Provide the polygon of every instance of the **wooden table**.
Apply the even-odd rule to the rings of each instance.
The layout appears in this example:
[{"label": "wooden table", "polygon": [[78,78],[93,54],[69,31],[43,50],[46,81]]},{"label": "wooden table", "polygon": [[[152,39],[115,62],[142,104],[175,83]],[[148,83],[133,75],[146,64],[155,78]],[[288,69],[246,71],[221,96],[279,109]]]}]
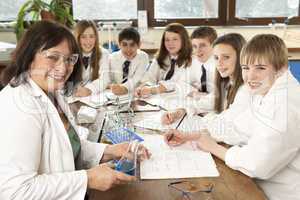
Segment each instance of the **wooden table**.
[{"label": "wooden table", "polygon": [[[220,176],[218,177],[202,178],[182,179],[199,186],[204,186],[208,184],[213,184],[213,189],[211,193],[206,193],[202,192],[198,193],[194,193],[191,199],[216,200],[264,200],[266,198],[263,192],[255,183],[252,179],[238,171],[236,171],[226,166],[224,162],[215,157],[214,157]],[[165,180],[140,180],[131,184],[118,186],[109,190],[109,191],[104,192],[93,190],[89,191],[89,200],[176,200],[182,199],[182,193],[172,188],[168,187],[168,184],[179,180],[171,179]]]},{"label": "wooden table", "polygon": [[[194,184],[199,185],[213,184],[213,189],[211,193],[196,193],[190,199],[217,200],[262,200],[266,199],[265,195],[259,187],[255,183],[252,179],[241,173],[237,171],[231,169],[224,164],[224,162],[214,157],[220,176],[215,178],[203,178],[183,179],[190,181]],[[182,193],[173,189],[167,186],[168,184],[176,180],[144,180],[131,184],[118,186],[109,190],[110,191],[102,192],[94,190],[90,191],[89,196],[90,196],[89,200],[176,200],[182,199]]]}]

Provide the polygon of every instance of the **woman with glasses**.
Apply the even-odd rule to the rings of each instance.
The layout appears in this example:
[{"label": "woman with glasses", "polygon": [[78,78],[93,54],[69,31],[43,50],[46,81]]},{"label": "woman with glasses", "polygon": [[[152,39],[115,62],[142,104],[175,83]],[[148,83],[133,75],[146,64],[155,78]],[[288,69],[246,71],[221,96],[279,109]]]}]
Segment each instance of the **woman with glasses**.
[{"label": "woman with glasses", "polygon": [[[81,70],[78,60],[79,49],[71,32],[62,26],[51,22],[41,21],[30,28],[19,43],[14,53],[12,64],[5,73],[4,80],[8,85],[0,92],[0,107],[1,111],[0,118],[0,199],[84,199],[87,188],[106,190],[117,184],[133,181],[134,177],[115,171],[105,164],[98,163],[120,158],[128,148],[128,143],[123,143],[116,145],[107,145],[80,140],[78,134],[88,130],[76,125],[65,99],[80,80]],[[144,154],[148,155],[146,149]]]}]

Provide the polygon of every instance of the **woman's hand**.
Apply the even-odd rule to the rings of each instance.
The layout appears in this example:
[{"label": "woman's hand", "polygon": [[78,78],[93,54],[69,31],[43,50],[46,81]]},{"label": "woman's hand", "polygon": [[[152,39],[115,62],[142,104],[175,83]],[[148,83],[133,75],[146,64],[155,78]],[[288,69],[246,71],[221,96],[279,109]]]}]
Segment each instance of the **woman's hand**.
[{"label": "woman's hand", "polygon": [[116,95],[123,95],[127,93],[128,91],[126,87],[120,84],[111,84],[110,86],[112,93],[114,93]]},{"label": "woman's hand", "polygon": [[76,90],[74,94],[75,97],[83,97],[90,96],[92,93],[93,92],[89,89],[85,87],[79,86]]},{"label": "woman's hand", "polygon": [[109,167],[108,164],[105,163],[87,170],[88,182],[88,188],[103,191],[105,191],[111,188],[116,185],[122,184],[134,181],[137,179],[133,176],[130,176],[120,172],[114,170]]},{"label": "woman's hand", "polygon": [[[105,162],[114,159],[119,159],[123,156],[129,156],[131,155],[125,155],[129,153],[129,154],[132,153],[131,148],[132,143],[125,142],[123,143],[111,145],[107,145],[107,146],[105,149],[104,154],[101,160],[103,162]],[[143,146],[144,145],[139,145],[138,154],[138,159],[142,160],[150,158],[151,154],[148,149]]]},{"label": "woman's hand", "polygon": [[183,117],[186,112],[185,109],[177,109],[176,111],[172,112],[168,112],[162,115],[161,120],[162,124],[167,125],[171,124]]}]

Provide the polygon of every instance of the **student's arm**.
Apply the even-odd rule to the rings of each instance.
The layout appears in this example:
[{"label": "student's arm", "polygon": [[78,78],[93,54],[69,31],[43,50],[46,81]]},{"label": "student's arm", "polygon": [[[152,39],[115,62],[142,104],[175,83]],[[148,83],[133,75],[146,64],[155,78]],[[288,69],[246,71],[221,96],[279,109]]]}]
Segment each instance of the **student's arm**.
[{"label": "student's arm", "polygon": [[102,56],[99,62],[99,70],[98,74],[99,74],[98,78],[90,83],[89,83],[85,86],[90,89],[93,93],[98,93],[103,91],[107,88],[111,81],[110,80],[109,60],[109,52],[105,49],[102,48]]},{"label": "student's arm", "polygon": [[[284,98],[275,100],[281,105],[274,107],[276,111],[271,118],[268,118],[268,114],[267,112],[262,115],[255,115],[254,121],[255,125],[250,129],[253,134],[247,145],[241,146],[235,146],[229,149],[225,157],[225,161],[227,165],[234,169],[239,170],[248,175],[254,177],[265,179],[271,178],[273,176],[296,159],[295,163],[300,161],[298,157],[300,147],[299,143],[300,139],[299,132],[299,125],[300,115],[299,111],[294,110],[300,99],[296,98],[292,100],[292,98],[288,98],[290,101],[288,103],[286,98]],[[299,91],[295,94],[299,94]]]},{"label": "student's arm", "polygon": [[156,85],[160,79],[160,68],[158,64],[156,59],[153,59],[151,65],[150,65],[148,70],[145,74],[145,75],[142,79],[142,84],[147,83],[149,83],[153,85]]}]

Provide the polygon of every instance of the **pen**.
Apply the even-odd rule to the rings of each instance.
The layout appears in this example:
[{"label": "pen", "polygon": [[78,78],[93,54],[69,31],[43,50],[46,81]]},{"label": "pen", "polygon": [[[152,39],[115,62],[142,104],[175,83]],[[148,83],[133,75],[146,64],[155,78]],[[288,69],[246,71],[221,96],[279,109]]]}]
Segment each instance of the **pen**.
[{"label": "pen", "polygon": [[[158,112],[161,110],[134,110],[133,112],[135,113],[146,112]],[[120,113],[127,113],[130,111],[125,110],[123,111],[118,112]]]},{"label": "pen", "polygon": [[180,121],[177,125],[175,129],[179,129],[178,128],[181,124],[185,117],[186,117],[187,113],[185,113],[183,117],[182,117]]},{"label": "pen", "polygon": [[186,181],[177,181],[169,183],[169,185],[172,185],[182,183]]}]

